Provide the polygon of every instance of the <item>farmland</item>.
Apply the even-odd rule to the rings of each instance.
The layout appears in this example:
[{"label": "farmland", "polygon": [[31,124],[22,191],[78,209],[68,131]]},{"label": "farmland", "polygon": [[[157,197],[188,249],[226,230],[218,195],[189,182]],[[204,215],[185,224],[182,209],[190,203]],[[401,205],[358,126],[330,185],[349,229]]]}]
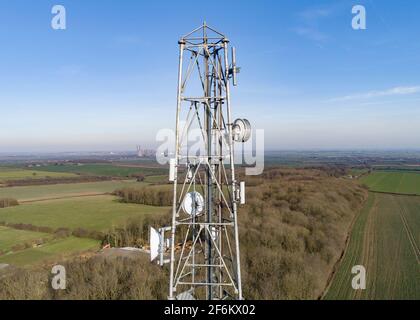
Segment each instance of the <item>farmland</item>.
[{"label": "farmland", "polygon": [[[420,282],[418,281],[420,273],[420,196],[412,196],[420,193],[420,173],[408,171],[375,171],[361,179],[371,190],[367,204],[354,223],[347,248],[325,296],[326,299],[420,299]],[[363,265],[366,269],[366,290],[354,290],[351,285],[352,277],[351,268],[356,265]]]},{"label": "farmland", "polygon": [[[344,246],[347,232],[354,216],[362,206],[368,192],[355,181],[333,177],[327,172],[316,170],[272,169],[260,177],[247,177],[250,186],[248,204],[241,209],[240,230],[243,269],[244,293],[247,299],[314,299],[322,292],[329,275]],[[59,298],[83,299],[87,296],[94,299],[112,299],[119,298],[138,299],[166,297],[167,291],[167,274],[164,269],[155,269],[146,255],[141,260],[101,258],[97,256],[90,258],[88,254],[85,259],[70,259],[55,261],[65,266],[68,271],[69,290],[62,291]],[[134,208],[132,217],[146,217],[145,222],[135,220],[124,228],[119,228],[108,233],[107,242],[115,247],[136,246],[148,241],[147,231],[148,225],[165,226],[170,219],[169,208],[144,206],[140,204],[120,203],[110,196],[95,196],[58,200],[48,200],[35,203],[26,203],[16,208],[15,214],[9,214],[8,219],[19,217],[19,210],[32,207],[22,220],[28,221],[44,211],[56,212],[60,217],[48,224],[52,226],[77,225],[87,228],[90,222],[96,224],[91,227],[98,231],[108,227],[112,224],[99,226],[101,216],[96,211],[99,204],[92,205],[93,210],[86,210],[87,205],[77,206],[83,202],[103,198],[100,202],[106,207],[116,204],[116,216],[123,214],[126,208]],[[4,293],[5,297],[19,297],[23,294],[30,297],[38,297],[38,292],[44,292],[43,299],[54,299],[58,297],[45,290],[45,286],[38,280],[47,274],[43,270],[38,273],[27,272],[31,280],[19,275],[6,281],[0,280],[0,284],[11,289]],[[38,261],[33,250],[17,254],[13,261],[25,265]],[[150,193],[144,196],[153,200],[159,191],[170,189],[165,186],[146,187]],[[89,212],[89,215],[99,215],[94,219],[84,217],[79,211]],[[30,282],[33,286],[19,286],[22,281]],[[137,273],[145,278],[141,280],[131,278]],[[109,216],[102,212],[106,220],[112,220],[115,216]],[[56,203],[62,204],[54,210],[49,206]],[[152,207],[155,213],[147,214],[145,210]],[[44,222],[52,218],[44,216],[38,220]],[[74,222],[68,215],[79,215]],[[8,207],[0,213],[11,212]],[[58,259],[59,255],[44,258]],[[166,216],[157,214],[166,211]],[[49,275],[51,270],[46,266]],[[64,209],[67,213],[59,213]],[[29,252],[31,258],[26,258]],[[103,201],[110,201],[108,205]],[[145,288],[151,292],[144,292]]]},{"label": "farmland", "polygon": [[135,180],[127,181],[114,181],[94,182],[82,183],[64,184],[50,185],[28,186],[4,188],[0,188],[0,198],[14,198],[20,201],[32,201],[63,197],[70,197],[87,195],[108,193],[113,191],[116,189],[131,186],[142,186],[147,184],[134,181]]},{"label": "farmland", "polygon": [[36,263],[43,263],[47,261],[56,261],[69,255],[82,252],[87,250],[96,249],[99,247],[99,241],[91,239],[78,238],[74,237],[67,237],[69,238],[55,240],[39,247],[27,249],[6,255],[0,256],[0,263],[12,264],[18,266],[25,266]]},{"label": "farmland", "polygon": [[[420,211],[420,199],[389,195],[371,194],[369,203],[356,222],[346,254],[326,296],[327,299],[420,299],[420,285],[418,278],[420,273],[419,238],[420,231],[419,224],[412,224],[404,222],[404,220],[413,221]],[[366,290],[360,291],[354,290],[351,285],[352,276],[351,268],[356,265],[362,265],[366,268],[367,276]]]},{"label": "farmland", "polygon": [[[151,206],[121,203],[117,197],[110,195],[115,189],[144,187],[152,183],[164,181],[163,171],[159,168],[144,168],[140,166],[118,166],[110,164],[89,164],[73,165],[53,165],[28,168],[8,166],[0,168],[0,183],[7,181],[20,181],[39,180],[38,185],[29,185],[0,187],[0,199],[10,198],[18,200],[19,206],[0,209],[0,263],[5,263],[21,266],[26,266],[51,261],[83,252],[92,249],[98,249],[100,241],[97,240],[100,235],[116,227],[123,226],[131,219],[137,219],[149,214],[165,212],[169,209]],[[89,182],[77,178],[96,176],[106,177],[110,180]],[[128,180],[122,179],[142,175],[146,177],[145,182],[138,182],[134,179]],[[62,183],[60,178],[76,178]],[[64,234],[59,235],[60,229]]]},{"label": "farmland", "polygon": [[72,173],[64,172],[53,172],[38,170],[15,169],[9,168],[0,168],[0,183],[11,180],[31,179],[50,178],[60,178],[75,177],[76,175]]},{"label": "farmland", "polygon": [[44,172],[67,173],[90,175],[99,176],[122,177],[129,177],[133,175],[142,174],[146,176],[159,175],[166,174],[166,169],[158,167],[147,167],[122,165],[104,164],[86,164],[80,165],[70,164],[72,165],[66,164],[68,165],[49,165],[40,167],[39,170]]},{"label": "farmland", "polygon": [[[241,242],[245,264],[244,280],[247,298],[317,298],[322,292],[331,270],[342,252],[351,221],[366,197],[367,190],[360,187],[360,181],[375,191],[413,194],[416,187],[417,172],[381,171],[355,170],[350,173],[358,176],[363,173],[359,180],[329,178],[321,172],[286,169],[275,175],[275,169],[271,173],[255,180],[254,186],[249,189],[248,205],[242,210],[241,223]],[[115,228],[111,233],[122,239],[123,233],[130,230],[130,221],[143,223],[137,219],[157,217],[161,213],[169,212],[169,208],[122,202],[110,193],[117,189],[139,189],[171,191],[173,186],[159,184],[167,181],[167,176],[160,173],[146,176],[143,182],[122,179],[133,174],[131,170],[141,170],[145,168],[96,164],[51,166],[51,170],[63,167],[73,172],[59,172],[77,175],[102,175],[116,177],[108,181],[0,188],[0,198],[10,197],[19,200],[19,206],[0,209],[0,221],[6,226],[0,227],[0,242],[3,246],[0,250],[7,254],[0,255],[0,262],[24,267],[41,264],[62,262],[89,250],[98,251],[100,242],[94,232],[102,234]],[[420,220],[420,197],[370,192],[369,198],[363,210],[355,218],[347,247],[324,298],[329,299],[418,299],[420,288],[417,280],[419,272]],[[367,291],[356,291],[351,288],[351,268],[359,263],[367,268]],[[12,250],[16,245],[32,242],[45,237],[46,241],[41,246]],[[50,229],[45,233],[18,229],[20,224]],[[284,270],[265,266],[287,266],[289,275],[283,277]],[[71,232],[61,238],[55,234],[62,228]],[[87,230],[93,234],[77,234],[78,229]],[[134,245],[129,242],[112,246]],[[261,195],[270,195],[263,202]],[[274,237],[270,241],[267,237],[268,233]],[[261,279],[270,286],[262,285]],[[105,169],[100,166],[116,167]],[[296,206],[296,199],[301,199]]]},{"label": "farmland", "polygon": [[50,237],[50,235],[45,233],[35,232],[23,230],[18,230],[1,226],[0,227],[0,252],[6,252],[12,249],[16,245],[27,242],[31,242],[36,240]]},{"label": "farmland", "polygon": [[146,214],[158,213],[168,209],[159,207],[145,206],[134,204],[126,204],[118,202],[114,196],[103,195],[105,196],[82,197],[77,199],[61,199],[30,203],[10,208],[0,210],[0,221],[10,224],[17,224],[22,223],[31,224],[37,226],[49,227],[54,229],[63,228],[73,229],[80,228],[97,231],[105,231],[115,226],[121,225],[130,218],[134,218]]},{"label": "farmland", "polygon": [[362,177],[361,181],[369,187],[371,191],[384,192],[403,194],[413,194],[420,195],[420,172],[412,171],[376,171],[366,176]]},{"label": "farmland", "polygon": [[168,176],[166,175],[159,175],[155,176],[149,176],[145,178],[145,182],[153,184],[156,183],[156,184],[161,183],[167,183],[168,181]]},{"label": "farmland", "polygon": [[[16,207],[1,209],[0,214],[0,222],[8,226],[16,227],[23,225],[33,228],[48,228],[53,232],[64,229],[71,231],[82,230],[100,232],[105,232],[115,227],[123,226],[128,221],[134,218],[138,219],[146,215],[165,212],[166,208],[120,203],[115,196],[107,195],[92,196],[79,196],[72,198],[63,198],[51,200],[39,200],[22,204]],[[69,237],[58,239],[51,233],[45,233],[14,229],[0,225],[0,263],[6,263],[21,266],[25,266],[62,258],[92,249],[98,249],[100,241],[93,239]],[[31,243],[36,243],[38,239],[43,239],[41,247],[31,248],[20,248],[16,250],[16,246]],[[33,190],[29,195],[38,197],[46,194],[36,194]],[[38,190],[40,186],[30,187]],[[104,186],[109,188],[112,186]]]}]

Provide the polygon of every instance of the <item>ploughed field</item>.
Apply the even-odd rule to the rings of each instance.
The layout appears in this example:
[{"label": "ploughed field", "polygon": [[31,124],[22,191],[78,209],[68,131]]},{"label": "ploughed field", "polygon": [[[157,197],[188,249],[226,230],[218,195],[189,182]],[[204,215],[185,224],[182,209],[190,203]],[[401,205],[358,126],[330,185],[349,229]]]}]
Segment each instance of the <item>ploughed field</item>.
[{"label": "ploughed field", "polygon": [[[412,172],[374,172],[362,179],[374,192],[370,192],[368,202],[354,223],[347,248],[324,298],[329,299],[420,299],[420,196],[412,196],[403,194],[420,194],[420,174]],[[360,264],[366,268],[366,290],[353,290],[352,285],[352,280],[355,275],[351,273],[352,267]]]}]

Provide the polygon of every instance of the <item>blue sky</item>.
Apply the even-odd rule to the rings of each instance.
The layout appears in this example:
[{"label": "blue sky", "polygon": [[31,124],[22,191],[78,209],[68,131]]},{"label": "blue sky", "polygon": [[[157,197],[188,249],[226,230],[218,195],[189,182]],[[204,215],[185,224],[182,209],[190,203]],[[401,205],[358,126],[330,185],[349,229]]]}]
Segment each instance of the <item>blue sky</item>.
[{"label": "blue sky", "polygon": [[[256,128],[265,129],[266,149],[420,148],[420,2],[416,0],[396,1],[381,0],[339,1],[302,0],[296,1],[212,1],[210,7],[205,1],[75,0],[49,1],[0,0],[0,152],[32,151],[134,150],[136,144],[154,146],[156,132],[161,128],[173,128],[175,115],[178,48],[177,39],[207,20],[208,24],[226,34],[237,48],[238,63],[242,68],[238,86],[232,91],[234,115],[249,118]],[[51,28],[51,7],[56,4],[65,5],[67,12],[67,31],[56,31]],[[354,31],[351,27],[352,5],[364,4],[367,11],[367,30]]]}]

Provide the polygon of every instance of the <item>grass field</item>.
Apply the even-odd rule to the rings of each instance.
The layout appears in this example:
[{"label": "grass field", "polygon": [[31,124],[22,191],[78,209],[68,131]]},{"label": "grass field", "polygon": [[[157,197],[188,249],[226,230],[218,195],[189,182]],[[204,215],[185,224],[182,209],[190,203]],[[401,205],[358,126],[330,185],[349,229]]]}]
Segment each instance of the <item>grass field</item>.
[{"label": "grass field", "polygon": [[364,177],[360,180],[369,187],[373,191],[382,192],[386,192],[404,194],[415,194],[420,195],[420,173],[407,171],[408,172],[396,171],[376,171]]},{"label": "grass field", "polygon": [[55,178],[60,178],[75,177],[76,175],[72,173],[62,172],[55,172],[32,170],[17,169],[7,168],[2,167],[0,170],[0,182],[11,180],[35,179],[48,178],[46,177]]},{"label": "grass field", "polygon": [[138,174],[142,174],[146,176],[155,175],[162,175],[167,173],[167,170],[163,168],[156,168],[135,166],[131,167],[127,166],[120,166],[109,164],[85,164],[81,165],[69,165],[55,166],[57,165],[42,166],[39,170],[51,172],[72,173],[91,175],[100,176],[123,177],[128,177],[132,175]]},{"label": "grass field", "polygon": [[[138,182],[134,180],[118,180],[112,181],[30,186],[0,188],[0,198],[14,198],[19,200],[20,205],[16,207],[5,208],[0,210],[0,221],[12,224],[31,224],[37,226],[49,227],[54,229],[67,228],[72,230],[80,228],[87,230],[106,231],[114,227],[122,225],[131,218],[140,217],[146,214],[158,213],[170,209],[132,204],[119,203],[117,197],[105,194],[120,188],[129,187],[142,187],[147,186],[149,182]],[[18,230],[0,226],[0,250],[7,252],[16,245],[34,241],[39,239],[50,240],[41,247],[27,249],[9,253],[0,257],[0,263],[7,263],[22,266],[30,265],[85,251],[98,246],[98,241],[71,237],[58,241],[52,239],[52,235],[35,232]]]},{"label": "grass field", "polygon": [[122,224],[130,218],[140,216],[146,214],[152,214],[161,212],[170,208],[153,207],[135,204],[126,204],[118,202],[114,196],[99,196],[65,199],[29,203],[15,207],[6,208],[0,210],[0,221],[8,223],[23,223],[32,224],[38,226],[45,226],[57,229],[61,227],[72,229],[81,228],[89,230],[104,231]]},{"label": "grass field", "polygon": [[55,240],[50,242],[40,247],[27,249],[22,251],[0,256],[0,263],[4,263],[19,266],[24,266],[49,261],[57,261],[68,255],[74,254],[92,249],[96,249],[99,248],[99,241],[88,239],[70,237],[65,239]]},{"label": "grass field", "polygon": [[112,181],[96,182],[84,183],[64,184],[50,185],[28,186],[16,187],[0,188],[0,198],[6,198],[8,197],[16,199],[20,201],[28,201],[64,197],[70,197],[89,194],[93,194],[108,193],[113,191],[118,188],[127,187],[143,186],[147,184],[133,181]]},{"label": "grass field", "polygon": [[40,239],[45,239],[51,236],[51,235],[44,233],[21,230],[18,230],[2,226],[0,226],[0,251],[6,252],[16,245],[19,244]]},{"label": "grass field", "polygon": [[168,181],[169,176],[167,175],[158,175],[156,176],[150,176],[146,177],[144,181],[148,183],[157,183],[155,184],[162,183],[169,183],[169,179]]},{"label": "grass field", "polygon": [[[335,275],[325,297],[327,299],[420,299],[420,254],[419,250],[420,244],[420,197],[416,197],[380,194],[371,193],[367,204],[355,222],[347,250]],[[351,270],[354,265],[362,265],[366,268],[367,276],[366,290],[354,290],[351,285],[352,276]]]}]

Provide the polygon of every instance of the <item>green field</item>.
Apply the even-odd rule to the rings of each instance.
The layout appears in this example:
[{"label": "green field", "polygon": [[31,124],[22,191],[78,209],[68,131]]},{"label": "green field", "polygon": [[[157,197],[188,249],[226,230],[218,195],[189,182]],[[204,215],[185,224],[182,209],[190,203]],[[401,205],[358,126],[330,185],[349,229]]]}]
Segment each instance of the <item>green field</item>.
[{"label": "green field", "polygon": [[[419,250],[420,244],[420,197],[416,197],[380,194],[371,193],[367,204],[354,224],[348,247],[325,297],[327,299],[420,299],[420,254]],[[351,270],[354,265],[362,265],[366,268],[367,276],[366,290],[354,290],[351,285],[352,276]]]},{"label": "green field", "polygon": [[120,166],[109,164],[90,164],[76,165],[53,165],[43,166],[39,168],[39,170],[51,172],[73,173],[89,175],[100,176],[123,177],[129,177],[136,174],[142,174],[146,176],[155,175],[162,175],[167,173],[167,169],[162,168],[158,168],[134,166]]},{"label": "green field", "polygon": [[46,239],[52,236],[51,235],[44,233],[21,230],[18,230],[2,226],[0,226],[0,251],[5,252],[11,250],[13,246],[23,243],[41,239]]},{"label": "green field", "polygon": [[384,192],[403,194],[413,194],[420,195],[420,172],[408,171],[407,172],[401,171],[376,171],[362,178],[361,177],[361,181],[369,187],[371,191]]},{"label": "green field", "polygon": [[48,177],[53,178],[60,178],[75,177],[76,175],[72,173],[62,172],[53,172],[38,170],[15,169],[2,167],[0,170],[0,182],[11,180],[37,179],[46,178]]},{"label": "green field", "polygon": [[[0,221],[10,225],[6,227],[0,227],[0,249],[4,254],[0,256],[0,263],[6,263],[20,266],[24,266],[57,260],[67,256],[98,248],[100,243],[96,240],[71,237],[53,241],[53,235],[23,230],[13,229],[11,225],[16,224],[24,224],[55,229],[66,228],[70,230],[83,229],[89,231],[101,231],[105,232],[115,227],[124,225],[128,220],[150,214],[163,213],[170,208],[121,203],[118,198],[108,194],[118,189],[127,187],[134,188],[147,186],[153,183],[167,181],[166,169],[160,168],[106,164],[84,164],[82,165],[52,165],[30,168],[0,167],[0,186],[3,181],[11,180],[76,177],[80,175],[103,176],[120,178],[129,177],[139,174],[146,176],[145,182],[138,182],[134,180],[122,180],[45,185],[6,187],[0,187],[0,198],[13,198],[19,200],[20,206],[5,208],[0,210]],[[41,240],[47,241],[42,246],[33,248],[23,249],[24,245],[30,245]]]},{"label": "green field", "polygon": [[159,184],[168,184],[169,182],[169,176],[167,175],[159,175],[155,176],[149,176],[145,178],[144,182],[148,183]]},{"label": "green field", "polygon": [[[14,198],[21,202],[19,206],[0,209],[0,222],[11,224],[29,224],[40,227],[49,227],[54,229],[65,228],[72,230],[81,228],[90,231],[106,231],[114,227],[124,225],[130,218],[141,217],[148,214],[160,213],[170,209],[133,204],[127,204],[119,202],[117,197],[105,194],[120,188],[129,187],[143,187],[156,180],[151,176],[149,182],[138,182],[134,180],[122,180],[80,183],[10,187],[0,188],[0,198]],[[0,227],[0,250],[4,252],[10,252],[0,257],[0,263],[8,263],[20,266],[35,264],[82,252],[98,246],[98,241],[89,239],[81,239],[72,237],[60,240],[54,240],[51,234],[17,230],[10,227]],[[50,241],[37,248],[19,249],[14,246],[33,242],[40,239]],[[12,249],[21,251],[11,252]]]},{"label": "green field", "polygon": [[130,218],[141,216],[145,214],[150,214],[159,213],[170,208],[153,207],[135,204],[127,204],[118,202],[116,197],[105,195],[103,196],[97,196],[44,201],[24,204],[19,206],[2,209],[0,211],[0,221],[8,223],[23,223],[49,227],[56,229],[62,227],[72,229],[81,228],[89,230],[104,231],[116,226],[123,224]]},{"label": "green field", "polygon": [[36,248],[32,248],[9,254],[0,256],[0,263],[4,263],[19,266],[24,266],[37,263],[58,261],[59,260],[66,256],[93,249],[99,248],[99,241],[89,239],[70,237],[67,238],[53,241]]},{"label": "green field", "polygon": [[48,199],[62,197],[70,197],[89,194],[99,194],[112,192],[118,188],[127,187],[143,186],[147,184],[134,181],[105,181],[103,182],[80,183],[68,184],[46,185],[14,187],[0,188],[0,198],[6,198],[8,197],[16,199],[20,201],[28,201],[44,199]]}]

